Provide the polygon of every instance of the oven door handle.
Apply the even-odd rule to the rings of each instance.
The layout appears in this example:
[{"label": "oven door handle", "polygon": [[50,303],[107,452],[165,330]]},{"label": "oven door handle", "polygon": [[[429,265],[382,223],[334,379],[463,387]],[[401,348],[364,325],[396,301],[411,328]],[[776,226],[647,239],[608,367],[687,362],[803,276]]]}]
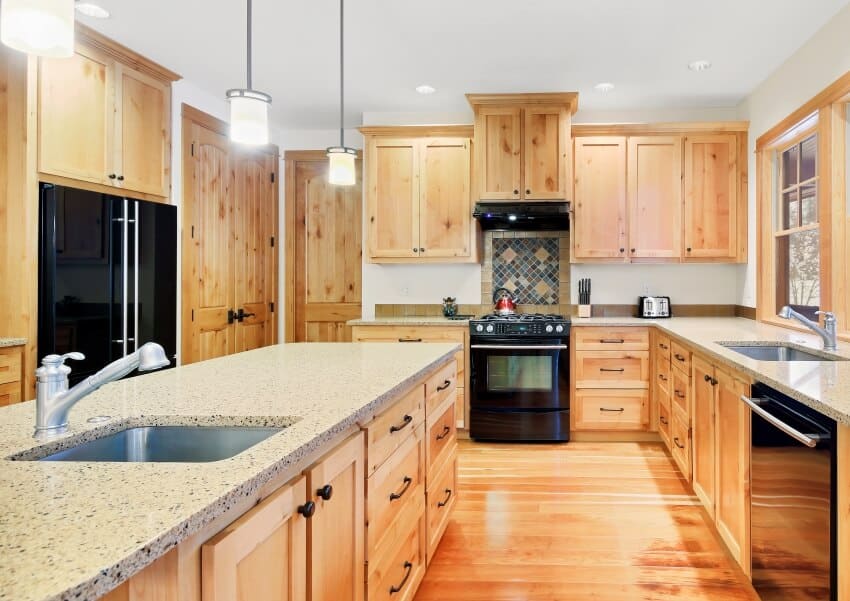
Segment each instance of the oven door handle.
[{"label": "oven door handle", "polygon": [[827,438],[817,434],[804,434],[795,429],[761,407],[758,403],[763,399],[753,399],[745,395],[741,395],[740,399],[752,409],[752,411],[783,432],[808,447],[815,448],[818,443]]},{"label": "oven door handle", "polygon": [[497,350],[563,350],[569,347],[566,345],[491,345],[482,344],[478,345],[471,345],[470,349]]}]

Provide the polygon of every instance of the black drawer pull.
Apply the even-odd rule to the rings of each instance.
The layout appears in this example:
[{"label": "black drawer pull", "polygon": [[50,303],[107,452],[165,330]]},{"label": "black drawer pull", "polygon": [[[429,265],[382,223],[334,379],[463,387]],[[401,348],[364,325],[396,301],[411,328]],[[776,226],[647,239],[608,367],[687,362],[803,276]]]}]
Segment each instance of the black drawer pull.
[{"label": "black drawer pull", "polygon": [[439,441],[447,437],[451,431],[451,429],[447,424],[443,429],[442,433],[436,436],[436,440]]},{"label": "black drawer pull", "polygon": [[666,345],[662,343],[659,343],[659,347],[663,350],[668,350],[669,347]]},{"label": "black drawer pull", "polygon": [[411,415],[404,415],[403,422],[401,425],[397,425],[391,426],[390,430],[389,430],[391,434],[397,432],[401,430],[411,423],[413,419]]},{"label": "black drawer pull", "polygon": [[612,409],[606,408],[604,407],[600,407],[600,412],[624,412],[624,408]]},{"label": "black drawer pull", "polygon": [[626,341],[623,339],[600,339],[599,343],[604,344],[622,344]]},{"label": "black drawer pull", "polygon": [[410,486],[412,482],[412,477],[405,476],[403,480],[404,484],[401,490],[397,493],[391,493],[389,497],[390,501],[393,501],[399,499],[406,493]]},{"label": "black drawer pull", "polygon": [[659,416],[659,420],[662,424],[667,425],[669,424],[668,420],[663,416]]},{"label": "black drawer pull", "polygon": [[437,387],[436,389],[437,391],[441,391],[446,389],[450,387],[451,383],[451,380],[447,379],[446,379],[443,384],[443,385]]},{"label": "black drawer pull", "polygon": [[678,437],[674,437],[674,442],[677,447],[681,449],[685,449],[685,446],[680,443]]},{"label": "black drawer pull", "polygon": [[437,503],[437,508],[441,508],[447,505],[452,495],[452,490],[448,488],[446,490],[445,488],[446,497],[444,501],[440,502]]},{"label": "black drawer pull", "polygon": [[659,379],[666,382],[668,379],[665,375],[661,374],[658,374]]},{"label": "black drawer pull", "polygon": [[705,376],[704,374],[704,381],[706,382],[710,382],[712,378],[711,377],[711,376],[706,374]]},{"label": "black drawer pull", "polygon": [[626,370],[623,368],[599,368],[600,373],[601,372],[623,372]]},{"label": "black drawer pull", "polygon": [[710,382],[712,386],[714,386],[718,384],[718,380],[715,378],[711,378]]},{"label": "black drawer pull", "polygon": [[315,513],[316,506],[313,501],[309,501],[301,506],[297,508],[298,513],[308,519],[312,517]]},{"label": "black drawer pull", "polygon": [[333,489],[332,485],[328,484],[317,490],[316,492],[319,497],[326,501],[332,499]]},{"label": "black drawer pull", "polygon": [[686,395],[680,391],[679,390],[675,390],[674,392],[677,397],[682,399],[686,398]]},{"label": "black drawer pull", "polygon": [[413,338],[400,338],[399,337],[398,342],[403,343],[418,343],[423,341],[423,339],[421,338],[411,339]]},{"label": "black drawer pull", "polygon": [[404,586],[410,575],[412,570],[413,564],[407,560],[404,564],[406,571],[405,575],[401,582],[396,586],[391,586],[389,590],[390,594],[394,594],[400,592]]},{"label": "black drawer pull", "polygon": [[687,359],[683,356],[677,353],[674,356],[678,361],[683,362]]}]

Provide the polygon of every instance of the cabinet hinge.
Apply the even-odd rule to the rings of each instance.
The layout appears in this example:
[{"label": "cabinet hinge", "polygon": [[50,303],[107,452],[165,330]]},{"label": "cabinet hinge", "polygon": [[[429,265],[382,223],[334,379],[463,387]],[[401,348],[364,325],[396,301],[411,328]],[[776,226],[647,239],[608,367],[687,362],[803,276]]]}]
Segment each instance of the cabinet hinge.
[{"label": "cabinet hinge", "polygon": [[194,156],[194,143],[191,143],[191,156],[195,157]]},{"label": "cabinet hinge", "polygon": [[192,308],[191,313],[191,320],[194,321],[194,311]]},{"label": "cabinet hinge", "polygon": [[273,313],[274,313],[275,308],[275,304],[274,302],[270,302],[269,304],[270,308],[270,312]]},{"label": "cabinet hinge", "polygon": [[193,224],[191,227],[191,238],[194,238],[195,228]]},{"label": "cabinet hinge", "polygon": [[270,179],[271,183],[275,183],[275,174],[276,173],[272,172],[270,174]]},{"label": "cabinet hinge", "polygon": [[273,247],[275,246],[275,238],[273,235],[270,239],[270,246]]}]

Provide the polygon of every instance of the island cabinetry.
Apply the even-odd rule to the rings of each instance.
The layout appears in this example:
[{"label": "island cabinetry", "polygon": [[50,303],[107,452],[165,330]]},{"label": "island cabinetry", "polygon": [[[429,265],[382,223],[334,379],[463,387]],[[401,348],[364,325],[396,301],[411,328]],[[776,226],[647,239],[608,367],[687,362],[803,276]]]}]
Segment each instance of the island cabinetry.
[{"label": "island cabinetry", "polygon": [[668,450],[671,450],[672,440],[671,436],[672,422],[672,403],[671,398],[672,388],[670,354],[670,348],[671,342],[669,336],[656,332],[654,336],[652,348],[652,357],[654,368],[652,382],[653,388],[654,426]]},{"label": "island cabinetry", "polygon": [[0,348],[0,406],[5,406],[23,401],[23,346],[8,347]]},{"label": "island cabinetry", "polygon": [[691,364],[691,351],[676,340],[671,340],[670,346],[671,368],[671,454],[685,479],[691,482],[692,478],[692,436],[691,417],[692,413],[691,402],[692,391],[690,374]]}]

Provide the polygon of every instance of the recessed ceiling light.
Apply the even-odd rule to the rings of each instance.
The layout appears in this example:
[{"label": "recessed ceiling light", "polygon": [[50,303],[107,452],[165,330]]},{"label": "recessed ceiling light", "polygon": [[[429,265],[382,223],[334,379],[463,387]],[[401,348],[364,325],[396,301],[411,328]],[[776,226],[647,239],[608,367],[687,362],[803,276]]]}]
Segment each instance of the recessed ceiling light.
[{"label": "recessed ceiling light", "polygon": [[712,67],[712,62],[705,60],[697,60],[689,63],[688,67],[690,70],[698,72],[707,70]]},{"label": "recessed ceiling light", "polygon": [[615,89],[615,84],[608,82],[604,82],[595,85],[594,90],[601,93],[607,93]]},{"label": "recessed ceiling light", "polygon": [[435,93],[436,89],[430,85],[424,84],[416,87],[416,91],[420,94],[426,95]]},{"label": "recessed ceiling light", "polygon": [[86,16],[102,19],[109,18],[110,14],[107,10],[100,6],[89,2],[81,2],[77,1],[74,6],[78,12]]}]

